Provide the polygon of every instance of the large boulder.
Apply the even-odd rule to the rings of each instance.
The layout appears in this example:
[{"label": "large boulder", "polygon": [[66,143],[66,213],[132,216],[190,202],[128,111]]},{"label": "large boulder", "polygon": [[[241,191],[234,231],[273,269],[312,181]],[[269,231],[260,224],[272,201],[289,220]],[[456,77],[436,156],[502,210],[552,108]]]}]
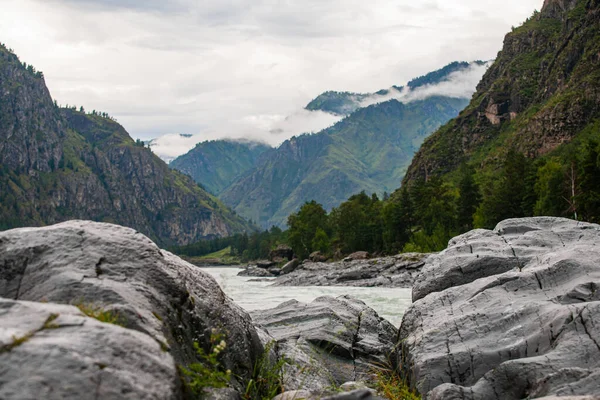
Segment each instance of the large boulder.
[{"label": "large boulder", "polygon": [[160,348],[160,344],[149,336],[140,332],[115,325],[101,322],[86,316],[75,306],[0,299],[0,399],[45,399],[49,400],[76,399],[180,399],[181,391],[178,374],[172,355]]},{"label": "large boulder", "polygon": [[271,309],[253,313],[256,323],[267,332],[276,342],[279,356],[286,360],[283,385],[288,391],[299,390],[310,392],[313,397],[325,396],[332,388],[350,381],[372,382],[375,368],[390,364],[393,360],[393,352],[397,329],[361,301],[348,296],[333,297],[325,296],[318,298],[309,304],[291,300]]},{"label": "large boulder", "polygon": [[562,396],[600,395],[600,266],[600,226],[558,218],[541,217],[508,220],[501,223],[493,231],[475,230],[451,240],[446,250],[429,258],[413,290],[414,303],[405,314],[399,334],[399,342],[403,345],[398,360],[410,383],[429,399],[514,399]]},{"label": "large boulder", "polygon": [[294,253],[292,248],[286,245],[280,244],[274,249],[270,251],[269,255],[269,259],[274,262],[279,263],[287,261],[291,261],[293,259]]},{"label": "large boulder", "polygon": [[212,277],[168,252],[160,249],[148,238],[132,229],[110,224],[85,221],[70,221],[43,228],[23,228],[0,232],[0,297],[19,300],[83,305],[101,309],[118,314],[125,327],[146,334],[171,354],[177,364],[186,365],[199,360],[192,344],[197,341],[207,352],[211,349],[210,336],[213,331],[220,333],[228,345],[222,356],[222,366],[232,370],[233,386],[240,391],[250,377],[255,363],[263,349],[250,317],[226,296]]},{"label": "large boulder", "polygon": [[280,277],[275,281],[274,285],[279,286],[348,286],[371,287],[411,287],[419,275],[421,269],[429,255],[417,253],[408,253],[394,256],[370,259],[355,259],[346,261],[329,263],[313,262],[305,262],[290,272]]}]

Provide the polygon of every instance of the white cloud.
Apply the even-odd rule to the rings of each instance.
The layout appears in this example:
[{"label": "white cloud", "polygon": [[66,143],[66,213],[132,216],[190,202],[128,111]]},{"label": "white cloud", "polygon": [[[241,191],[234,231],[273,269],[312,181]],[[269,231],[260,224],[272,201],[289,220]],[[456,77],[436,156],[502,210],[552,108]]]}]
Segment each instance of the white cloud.
[{"label": "white cloud", "polygon": [[363,107],[395,99],[405,103],[420,100],[434,96],[443,96],[459,98],[466,98],[470,99],[483,75],[487,69],[491,65],[491,61],[483,64],[472,63],[468,68],[451,73],[445,81],[435,84],[422,86],[412,90],[408,87],[403,87],[401,91],[391,86],[386,95],[376,95],[370,96],[359,103]]},{"label": "white cloud", "polygon": [[[300,130],[311,130],[322,116],[295,114],[313,98],[327,90],[370,92],[404,82],[458,60],[493,59],[500,48],[504,34],[542,5],[542,0],[507,0],[501,3],[489,0],[433,0],[418,2],[411,0],[313,0],[277,2],[266,0],[181,0],[172,1],[143,0],[3,0],[0,16],[0,40],[15,50],[22,60],[43,71],[52,95],[62,104],[73,104],[107,112],[116,117],[135,138],[148,139],[174,132],[198,135],[206,139],[221,137],[256,137],[276,144]],[[256,128],[261,119],[267,129]],[[278,129],[283,133],[275,135],[269,132]]]}]

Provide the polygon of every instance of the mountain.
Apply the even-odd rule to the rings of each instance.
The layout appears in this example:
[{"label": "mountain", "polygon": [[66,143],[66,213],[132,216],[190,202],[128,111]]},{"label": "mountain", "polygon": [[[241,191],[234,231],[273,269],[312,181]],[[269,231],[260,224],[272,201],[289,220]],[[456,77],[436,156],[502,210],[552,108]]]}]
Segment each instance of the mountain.
[{"label": "mountain", "polygon": [[272,147],[263,143],[239,140],[215,140],[198,143],[194,149],[172,161],[170,167],[189,175],[213,194],[218,195],[238,178],[255,165],[260,155]]},{"label": "mountain", "polygon": [[[220,198],[240,214],[256,222],[263,227],[274,225],[285,226],[288,215],[297,211],[304,202],[314,199],[328,209],[335,207],[352,195],[361,191],[382,194],[386,191],[391,191],[398,186],[413,155],[427,136],[455,116],[468,104],[468,98],[435,95],[434,90],[422,95],[416,90],[398,87],[371,94],[340,93],[337,99],[346,99],[338,103],[330,101],[334,92],[327,92],[311,102],[306,108],[342,114],[354,109],[351,114],[333,126],[316,134],[295,137],[283,143],[279,148],[266,151],[255,166],[220,194]],[[419,79],[421,83],[413,85],[415,89],[429,85],[433,87],[438,83],[451,81],[457,72],[469,72],[473,65],[468,63],[454,63],[449,66]],[[405,102],[395,100],[396,95]],[[355,101],[351,107],[349,101]]]},{"label": "mountain", "polygon": [[473,66],[484,66],[488,63],[481,61],[476,61],[472,63],[464,62],[453,62],[440,69],[409,81],[405,86],[393,86],[389,89],[378,90],[378,92],[365,94],[359,93],[328,91],[320,95],[311,101],[305,108],[310,111],[315,111],[319,110],[340,116],[345,116],[350,114],[360,108],[364,107],[365,103],[369,100],[383,99],[393,91],[399,94],[428,86],[434,86],[444,82],[448,82],[452,78],[453,74],[463,72]]},{"label": "mountain", "polygon": [[188,151],[195,145],[198,140],[194,135],[188,134],[166,134],[159,137],[144,141],[144,144],[148,147],[165,162],[169,163],[175,159],[178,156]]},{"label": "mountain", "polygon": [[456,172],[460,164],[466,162],[476,166],[481,181],[495,176],[509,149],[526,156],[530,160],[545,157],[558,157],[563,165],[571,164],[561,152],[564,147],[579,140],[584,136],[598,136],[598,119],[600,115],[600,0],[546,0],[541,11],[535,13],[522,25],[506,35],[503,48],[496,60],[483,77],[471,102],[459,115],[426,140],[410,165],[403,184],[436,175],[449,176]]},{"label": "mountain", "polygon": [[250,229],[250,225],[224,206],[219,200],[202,189],[188,177],[171,169],[140,142],[134,142],[122,126],[108,116],[61,108],[52,100],[41,73],[21,63],[15,54],[0,44],[0,230],[23,226],[39,226],[71,219],[86,219],[116,223],[136,229],[163,245],[190,243],[206,237],[224,236]]}]

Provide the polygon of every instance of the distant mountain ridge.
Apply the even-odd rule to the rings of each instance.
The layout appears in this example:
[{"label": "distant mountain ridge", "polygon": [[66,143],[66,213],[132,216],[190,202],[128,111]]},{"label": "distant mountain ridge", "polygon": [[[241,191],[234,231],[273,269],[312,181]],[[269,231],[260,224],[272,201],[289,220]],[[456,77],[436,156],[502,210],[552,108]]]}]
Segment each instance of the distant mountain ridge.
[{"label": "distant mountain ridge", "polygon": [[256,165],[221,192],[220,198],[240,214],[266,228],[272,225],[285,226],[289,214],[296,212],[305,201],[316,200],[328,209],[335,207],[352,195],[361,191],[382,194],[386,191],[391,192],[398,186],[414,154],[427,136],[456,115],[468,104],[470,96],[447,96],[425,93],[422,99],[411,98],[405,103],[394,98],[416,93],[420,88],[434,87],[438,84],[446,83],[458,73],[469,72],[475,66],[484,67],[486,63],[478,61],[473,63],[455,62],[439,70],[413,80],[405,87],[396,87],[370,94],[361,94],[345,92],[325,92],[309,103],[306,108],[347,116],[335,125],[316,134],[298,136],[284,142],[280,147],[266,151],[258,159]]},{"label": "distant mountain ridge", "polygon": [[383,89],[373,93],[359,93],[328,91],[323,93],[311,101],[305,108],[310,111],[315,111],[319,110],[340,116],[345,116],[350,114],[360,108],[364,107],[363,102],[370,98],[383,97],[389,95],[391,89],[400,92],[405,89],[412,90],[423,87],[427,85],[436,85],[448,80],[451,74],[465,70],[473,65],[477,65],[481,66],[487,63],[483,61],[475,61],[471,63],[467,62],[453,62],[440,69],[419,77],[413,79],[404,86],[393,86],[389,89]]},{"label": "distant mountain ridge", "polygon": [[255,167],[221,193],[220,198],[242,215],[253,220],[264,228],[274,225],[285,226],[289,214],[295,212],[306,201],[314,199],[329,209],[338,205],[351,195],[363,191],[381,194],[397,187],[413,155],[427,135],[457,114],[468,103],[467,99],[433,97],[428,99],[405,104],[392,100],[360,109],[330,128],[316,134],[295,137],[285,142],[278,148],[265,152]]},{"label": "distant mountain ridge", "polygon": [[15,54],[0,44],[0,230],[24,226],[41,226],[71,219],[87,219],[121,224],[138,230],[162,245],[185,244],[209,237],[224,236],[252,229],[251,225],[225,207],[219,200],[202,189],[189,178],[170,168],[142,144],[134,142],[122,126],[112,119],[95,113],[90,114],[72,109],[61,108],[52,100],[41,73],[21,63]]},{"label": "distant mountain ridge", "polygon": [[268,145],[260,142],[242,140],[213,140],[196,144],[194,149],[172,161],[169,166],[189,175],[198,183],[217,196],[238,178],[255,165],[260,155],[272,148]]}]

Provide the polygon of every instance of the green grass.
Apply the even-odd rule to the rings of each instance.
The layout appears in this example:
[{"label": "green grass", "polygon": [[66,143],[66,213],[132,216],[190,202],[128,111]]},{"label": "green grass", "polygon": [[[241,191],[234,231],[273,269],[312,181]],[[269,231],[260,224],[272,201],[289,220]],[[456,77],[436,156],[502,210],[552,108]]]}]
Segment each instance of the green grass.
[{"label": "green grass", "polygon": [[421,396],[410,388],[400,376],[400,375],[391,369],[383,368],[375,370],[376,380],[376,388],[379,394],[390,400],[421,400]]},{"label": "green grass", "polygon": [[189,262],[193,263],[197,262],[205,265],[207,261],[214,260],[220,264],[229,265],[236,265],[242,263],[240,257],[231,255],[231,248],[230,246],[218,251],[203,256],[193,257],[189,257],[185,258],[190,261]]},{"label": "green grass", "polygon": [[117,312],[110,310],[106,310],[100,307],[90,304],[86,304],[83,303],[76,305],[79,310],[87,316],[95,319],[101,322],[106,323],[122,326],[125,326],[125,322]]}]

